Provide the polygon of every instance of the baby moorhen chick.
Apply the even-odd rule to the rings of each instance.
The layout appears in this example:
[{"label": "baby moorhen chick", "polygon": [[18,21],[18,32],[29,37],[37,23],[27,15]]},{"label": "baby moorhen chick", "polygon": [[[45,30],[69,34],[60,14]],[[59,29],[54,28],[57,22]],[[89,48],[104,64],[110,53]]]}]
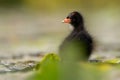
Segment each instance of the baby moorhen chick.
[{"label": "baby moorhen chick", "polygon": [[73,30],[67,38],[66,36],[66,38],[61,45],[59,49],[59,54],[61,58],[61,59],[66,60],[66,59],[69,60],[78,60],[76,61],[83,60],[88,60],[89,57],[93,49],[93,42],[92,38],[86,30],[84,26],[84,23],[82,15],[78,12],[76,11],[75,11],[71,13],[63,20],[64,23],[68,23],[72,25],[73,26]]}]

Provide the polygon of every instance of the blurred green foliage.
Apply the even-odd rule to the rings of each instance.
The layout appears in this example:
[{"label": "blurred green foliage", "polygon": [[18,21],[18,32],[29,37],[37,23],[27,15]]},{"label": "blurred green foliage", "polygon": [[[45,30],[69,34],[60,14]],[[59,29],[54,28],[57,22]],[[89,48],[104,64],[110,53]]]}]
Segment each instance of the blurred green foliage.
[{"label": "blurred green foliage", "polygon": [[90,11],[98,9],[98,10],[101,9],[111,7],[109,8],[114,7],[116,7],[116,9],[119,5],[120,1],[116,0],[112,1],[114,0],[99,0],[101,1],[93,0],[89,0],[91,1],[85,0],[79,0],[73,1],[75,0],[68,0],[70,1],[66,0],[54,0],[48,1],[50,0],[43,0],[45,1],[41,0],[33,0],[35,1],[31,0],[25,0],[25,5],[26,5],[30,8],[34,10],[43,11],[48,11],[46,10],[50,11],[54,11],[67,10],[72,10],[70,9],[75,10],[80,10],[84,9]]},{"label": "blurred green foliage", "polygon": [[91,1],[85,0],[79,0],[73,1],[75,0],[68,0],[70,1],[66,0],[50,0],[52,1],[46,0],[0,0],[0,6],[9,7],[14,5],[18,6],[19,5],[23,6],[24,4],[24,7],[30,8],[31,10],[42,11],[55,11],[66,10],[75,9],[73,10],[81,9],[85,9],[89,11],[91,11],[95,9],[98,10],[96,9],[100,10],[98,9],[108,8],[109,6],[109,8],[113,7],[118,8],[119,6],[120,1],[118,0],[113,0],[115,1],[111,0],[99,0],[101,1],[93,0],[89,0]]},{"label": "blurred green foliage", "polygon": [[55,54],[49,54],[47,55],[46,55],[42,61],[38,64],[37,69],[34,74],[27,79],[28,80],[102,80],[102,76],[105,75],[101,72],[105,69],[103,68],[107,66],[106,65],[104,66],[105,65],[100,66],[102,65],[92,65],[88,63],[83,63],[85,62],[78,63],[66,62],[60,61],[59,57]]},{"label": "blurred green foliage", "polygon": [[7,8],[12,7],[15,6],[13,7],[19,6],[23,4],[23,0],[0,0],[0,7],[6,7],[4,8],[9,7]]},{"label": "blurred green foliage", "polygon": [[33,76],[28,79],[29,80],[58,80],[58,67],[59,61],[60,61],[58,56],[54,54],[49,54],[45,56],[42,61],[38,64],[36,68],[37,70]]}]

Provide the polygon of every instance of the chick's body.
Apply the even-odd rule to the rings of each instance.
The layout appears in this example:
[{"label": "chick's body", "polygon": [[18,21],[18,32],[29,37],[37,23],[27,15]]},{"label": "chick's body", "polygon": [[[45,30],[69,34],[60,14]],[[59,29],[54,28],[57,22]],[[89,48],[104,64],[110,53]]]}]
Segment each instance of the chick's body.
[{"label": "chick's body", "polygon": [[[69,22],[73,27],[74,29],[73,30],[65,39],[61,45],[59,51],[59,53],[62,59],[67,59],[71,60],[73,59],[78,60],[82,59],[87,60],[92,52],[93,48],[93,42],[92,38],[86,30],[85,30],[82,16],[77,12],[72,12],[71,14],[70,12],[70,16],[69,14],[67,18],[68,19],[70,19],[69,21],[71,22]],[[64,23],[67,23],[67,21],[66,19],[66,22]]]}]

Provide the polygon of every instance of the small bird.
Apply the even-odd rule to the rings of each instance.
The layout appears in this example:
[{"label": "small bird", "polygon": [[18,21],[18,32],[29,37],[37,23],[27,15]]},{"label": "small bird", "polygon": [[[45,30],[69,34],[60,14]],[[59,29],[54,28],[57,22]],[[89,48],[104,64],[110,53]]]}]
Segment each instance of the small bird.
[{"label": "small bird", "polygon": [[61,59],[66,60],[78,60],[76,61],[81,60],[88,60],[88,59],[91,54],[93,50],[93,40],[91,36],[87,31],[84,26],[84,21],[82,16],[79,12],[75,11],[73,12],[72,12],[61,22],[71,24],[73,28],[73,31],[68,35],[60,46],[59,49],[59,54],[61,58]]}]

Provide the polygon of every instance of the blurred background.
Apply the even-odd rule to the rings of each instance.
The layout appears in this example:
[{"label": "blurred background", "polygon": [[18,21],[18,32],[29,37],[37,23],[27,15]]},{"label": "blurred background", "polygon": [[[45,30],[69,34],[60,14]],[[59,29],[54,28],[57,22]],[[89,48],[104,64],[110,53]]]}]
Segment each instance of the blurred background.
[{"label": "blurred background", "polygon": [[120,25],[120,7],[119,3],[120,1],[116,0],[111,0],[107,1],[103,0],[99,1],[93,0],[90,1],[84,0],[71,1],[73,0],[68,1],[62,0],[53,0],[51,1],[45,0],[44,1],[40,0],[0,0],[0,55],[13,54],[17,54],[21,53],[25,54],[29,53],[50,52],[57,52],[58,47],[66,35],[67,36],[70,32],[71,31],[68,27],[69,25],[61,23],[61,22],[70,12],[75,11],[79,11],[83,16],[85,21],[85,25],[88,31],[93,37],[96,43],[95,42],[95,46],[97,53],[100,53],[100,55],[104,55],[103,51],[107,51],[109,54],[104,54],[108,56],[112,53],[117,53],[119,56],[120,45],[120,31],[119,33]]},{"label": "blurred background", "polygon": [[[115,56],[119,57],[120,55],[120,26],[120,1],[118,0],[99,0],[101,1],[95,0],[68,0],[70,1],[64,0],[0,0],[0,58],[2,59],[10,57],[14,55],[21,55],[19,54],[25,55],[33,53],[39,53],[44,52],[42,53],[52,52],[57,53],[58,47],[64,38],[69,34],[71,30],[68,27],[69,25],[61,23],[61,22],[70,12],[74,11],[78,11],[83,15],[85,23],[86,28],[88,31],[93,37],[95,41],[95,50],[93,54],[99,55],[106,58],[113,58],[113,56]],[[96,57],[96,55],[95,56],[93,55],[92,58]],[[16,78],[14,79],[12,78],[11,80],[16,80]],[[23,75],[22,79],[25,76]],[[18,74],[17,77],[19,76]]]},{"label": "blurred background", "polygon": [[27,53],[46,52],[57,52],[58,47],[59,45],[67,34],[69,34],[70,30],[68,27],[69,25],[61,23],[61,22],[70,12],[75,11],[79,11],[83,16],[85,21],[85,25],[88,31],[93,37],[96,42],[95,44],[96,46],[97,53],[103,54],[102,50],[107,51],[109,52],[108,57],[110,53],[119,53],[120,48],[119,43],[120,45],[120,31],[119,33],[120,25],[120,4],[119,6],[120,1],[116,0],[103,0],[99,1],[93,0],[87,1],[89,0],[79,0],[75,1],[69,0],[71,1],[61,0],[50,0],[52,1],[44,0],[45,1],[39,0],[0,0],[0,55],[13,54],[23,53],[23,54]]}]

